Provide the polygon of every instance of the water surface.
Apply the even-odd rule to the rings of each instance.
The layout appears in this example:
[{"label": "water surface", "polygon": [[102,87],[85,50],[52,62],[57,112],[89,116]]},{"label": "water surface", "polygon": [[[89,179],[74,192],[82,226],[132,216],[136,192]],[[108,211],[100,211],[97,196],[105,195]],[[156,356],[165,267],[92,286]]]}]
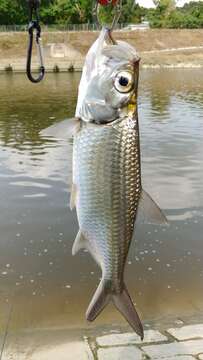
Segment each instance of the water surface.
[{"label": "water surface", "polygon": [[[46,139],[39,134],[40,130],[63,119],[73,116],[77,97],[77,90],[80,74],[57,74],[47,76],[45,81],[38,85],[30,84],[24,75],[1,76],[0,99],[0,254],[0,325],[3,330],[12,306],[11,329],[34,328],[54,326],[96,331],[99,327],[127,327],[125,322],[110,304],[96,322],[90,326],[85,322],[85,310],[98,284],[101,273],[87,252],[82,251],[75,257],[71,257],[71,247],[78,230],[76,214],[70,211],[68,206],[71,181],[71,166],[72,146],[70,142]],[[203,83],[202,70],[147,70],[141,72],[139,98],[139,113],[141,137],[143,186],[159,204],[170,220],[170,227],[162,227],[138,223],[126,267],[126,282],[146,325],[152,321],[158,326],[170,319],[182,318],[201,314],[203,309],[203,148]]]}]

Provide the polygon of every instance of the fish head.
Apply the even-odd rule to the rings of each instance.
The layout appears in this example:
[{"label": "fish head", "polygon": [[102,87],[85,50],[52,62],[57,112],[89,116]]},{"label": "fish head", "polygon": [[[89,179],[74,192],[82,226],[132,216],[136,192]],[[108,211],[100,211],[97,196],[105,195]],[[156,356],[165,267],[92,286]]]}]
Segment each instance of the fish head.
[{"label": "fish head", "polygon": [[133,116],[137,110],[137,95],[139,72],[139,57],[137,52],[132,46],[125,42],[121,41],[115,42],[107,29],[103,29],[100,36],[90,49],[87,55],[79,88],[79,93],[76,111],[76,116],[87,122],[104,123],[110,122],[124,116]]}]

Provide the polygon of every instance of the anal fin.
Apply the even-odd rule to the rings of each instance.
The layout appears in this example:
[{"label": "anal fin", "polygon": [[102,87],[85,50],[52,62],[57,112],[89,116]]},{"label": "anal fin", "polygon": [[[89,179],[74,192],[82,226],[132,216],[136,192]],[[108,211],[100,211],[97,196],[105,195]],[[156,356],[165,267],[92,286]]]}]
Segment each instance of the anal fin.
[{"label": "anal fin", "polygon": [[139,217],[146,222],[154,224],[168,225],[168,221],[166,217],[162,211],[148,193],[143,190],[142,191],[140,197],[137,214],[138,218]]},{"label": "anal fin", "polygon": [[73,256],[76,255],[77,252],[81,249],[86,248],[87,241],[83,234],[81,230],[79,230],[79,231],[74,242],[72,249],[72,254]]}]

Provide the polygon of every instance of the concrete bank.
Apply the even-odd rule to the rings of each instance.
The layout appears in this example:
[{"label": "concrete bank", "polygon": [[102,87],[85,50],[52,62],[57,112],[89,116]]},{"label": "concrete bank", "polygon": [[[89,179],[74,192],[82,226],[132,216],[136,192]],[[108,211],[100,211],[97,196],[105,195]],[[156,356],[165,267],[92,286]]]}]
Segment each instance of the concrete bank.
[{"label": "concrete bank", "polygon": [[[150,67],[154,68],[165,67],[192,67],[196,68],[203,67],[203,29],[191,30],[173,30],[165,29],[161,30],[151,29],[146,30],[124,31],[115,31],[115,38],[127,41],[137,48],[140,53],[142,59],[141,63],[143,67]],[[84,61],[85,53],[99,34],[96,32],[49,32],[43,34],[44,53],[46,69],[51,72],[66,71],[81,71]],[[0,33],[0,71],[6,71],[25,72],[27,45],[27,33],[12,33]],[[38,67],[36,52],[34,52],[33,61],[33,67],[36,71]]]}]

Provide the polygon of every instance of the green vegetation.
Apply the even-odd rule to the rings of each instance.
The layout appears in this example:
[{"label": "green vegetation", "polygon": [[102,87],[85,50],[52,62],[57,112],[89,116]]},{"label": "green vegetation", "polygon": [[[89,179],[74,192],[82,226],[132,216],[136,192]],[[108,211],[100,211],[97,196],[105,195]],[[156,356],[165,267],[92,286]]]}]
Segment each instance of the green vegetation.
[{"label": "green vegetation", "polygon": [[149,21],[151,27],[158,28],[203,28],[203,1],[196,2],[194,1],[184,5],[184,7],[180,8],[176,8],[175,0],[153,0],[156,5],[156,9],[152,9],[148,11],[147,18]]},{"label": "green vegetation", "polygon": [[[157,9],[145,9],[136,4],[134,0],[123,0],[123,7],[120,22],[125,23],[139,23],[144,19],[149,21],[151,27],[156,28],[203,28],[203,1],[195,2],[191,2],[182,8],[176,8],[176,4],[175,0],[154,0]],[[40,16],[43,24],[58,24],[60,25],[73,24],[93,23],[92,12],[93,0],[41,0]],[[28,20],[28,11],[27,0],[0,0],[0,25],[19,25],[26,24]],[[112,18],[112,13],[109,8],[103,8],[101,15],[104,22],[110,22]]]},{"label": "green vegetation", "polygon": [[[140,23],[145,15],[147,14],[147,10],[135,3],[135,0],[123,0],[122,3],[122,13],[119,21],[124,24],[131,23],[133,24]],[[111,23],[112,21],[112,13],[113,7],[111,6],[112,7],[107,6],[109,7],[103,7],[100,12],[101,12],[101,18],[104,22]]]},{"label": "green vegetation", "polygon": [[[74,24],[89,23],[93,22],[92,14],[93,0],[41,0],[40,16],[41,20],[44,24]],[[26,24],[28,16],[28,9],[27,0],[0,0],[0,25],[17,25]],[[142,17],[145,13],[140,6],[135,4],[134,0],[123,0],[123,8],[121,21],[126,23],[131,22],[140,22]],[[108,10],[103,12],[102,16],[108,21],[109,15],[111,12],[108,6]]]}]

